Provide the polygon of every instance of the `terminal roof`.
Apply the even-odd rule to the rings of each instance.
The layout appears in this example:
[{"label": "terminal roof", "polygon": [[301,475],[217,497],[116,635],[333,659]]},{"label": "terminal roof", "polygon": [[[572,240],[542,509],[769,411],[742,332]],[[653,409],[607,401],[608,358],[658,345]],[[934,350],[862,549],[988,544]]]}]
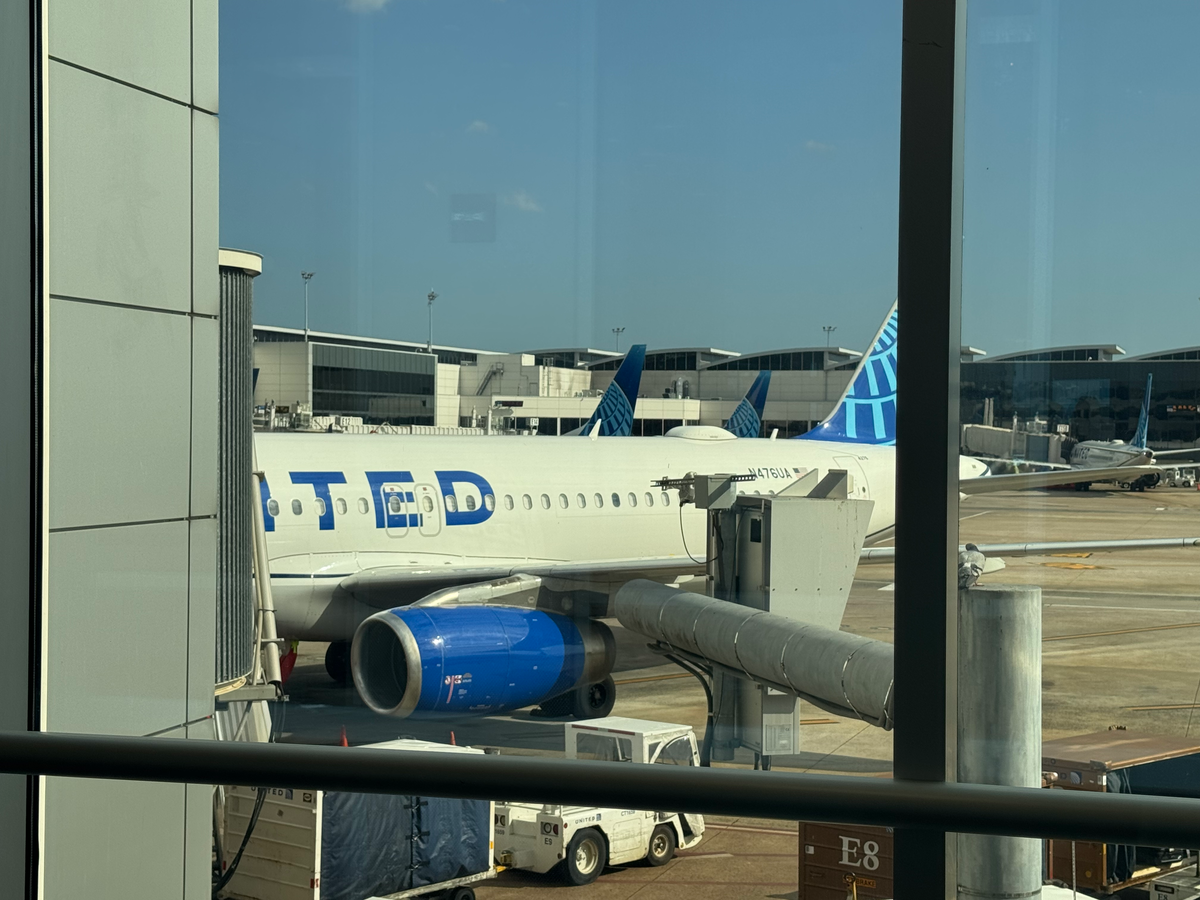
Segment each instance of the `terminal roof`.
[{"label": "terminal roof", "polygon": [[1114,356],[1124,355],[1125,351],[1117,344],[1099,345],[1091,344],[1048,348],[1036,350],[1020,351],[989,357],[988,362],[1005,361],[1037,362],[1050,361],[1112,361]]}]

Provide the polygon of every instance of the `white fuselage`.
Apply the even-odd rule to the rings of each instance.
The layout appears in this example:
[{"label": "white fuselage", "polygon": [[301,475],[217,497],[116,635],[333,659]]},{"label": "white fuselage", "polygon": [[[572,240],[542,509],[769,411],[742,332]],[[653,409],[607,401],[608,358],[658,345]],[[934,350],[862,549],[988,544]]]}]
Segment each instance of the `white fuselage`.
[{"label": "white fuselage", "polygon": [[1069,463],[1072,468],[1107,468],[1131,465],[1153,465],[1153,454],[1144,448],[1138,448],[1120,441],[1087,441],[1080,443],[1073,448]]},{"label": "white fuselage", "polygon": [[656,489],[652,481],[691,473],[754,473],[756,480],[739,485],[743,493],[777,493],[811,470],[847,469],[853,474],[854,496],[875,501],[869,532],[876,533],[894,525],[894,447],[768,439],[702,440],[674,437],[603,438],[319,435],[261,433],[255,436],[259,468],[264,472],[271,503],[265,503],[268,553],[280,636],[292,639],[347,640],[360,620],[376,610],[413,601],[383,594],[363,604],[338,587],[346,577],[445,572],[446,582],[478,582],[480,569],[538,563],[695,557],[702,562],[705,554],[705,513],[690,505],[680,508],[677,491]]}]

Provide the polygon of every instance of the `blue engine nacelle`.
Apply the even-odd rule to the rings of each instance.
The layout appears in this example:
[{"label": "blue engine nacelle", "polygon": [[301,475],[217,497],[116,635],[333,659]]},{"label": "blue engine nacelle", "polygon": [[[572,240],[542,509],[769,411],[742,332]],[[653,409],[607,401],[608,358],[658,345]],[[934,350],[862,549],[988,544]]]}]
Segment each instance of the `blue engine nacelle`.
[{"label": "blue engine nacelle", "polygon": [[351,668],[356,688],[367,706],[378,713],[402,717],[425,714],[482,715],[525,707],[562,694],[576,687],[601,681],[609,675],[616,655],[613,635],[603,623],[534,610],[494,606],[446,608],[432,607],[401,607],[371,616],[358,627],[351,648]]}]

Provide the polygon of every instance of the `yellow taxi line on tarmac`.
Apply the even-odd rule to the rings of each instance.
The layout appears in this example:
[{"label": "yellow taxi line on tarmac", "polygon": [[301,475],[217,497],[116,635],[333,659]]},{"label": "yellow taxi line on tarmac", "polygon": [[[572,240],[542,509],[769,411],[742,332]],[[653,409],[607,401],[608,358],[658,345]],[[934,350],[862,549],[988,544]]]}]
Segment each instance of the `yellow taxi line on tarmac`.
[{"label": "yellow taxi line on tarmac", "polygon": [[1196,627],[1200,627],[1200,622],[1143,627],[1109,631],[1061,635],[1043,637],[1043,642],[1057,641],[1081,638],[1087,638],[1105,636],[1110,636]]},{"label": "yellow taxi line on tarmac", "polygon": [[1200,709],[1200,705],[1194,704],[1170,704],[1170,705],[1136,706],[1126,707],[1127,710],[1134,711],[1154,711],[1175,710]]}]

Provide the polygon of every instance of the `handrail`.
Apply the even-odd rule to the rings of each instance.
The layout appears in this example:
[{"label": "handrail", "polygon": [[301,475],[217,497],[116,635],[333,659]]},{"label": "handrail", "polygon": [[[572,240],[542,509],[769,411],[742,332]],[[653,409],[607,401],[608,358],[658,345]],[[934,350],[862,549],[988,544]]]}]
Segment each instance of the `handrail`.
[{"label": "handrail", "polygon": [[0,731],[0,772],[157,782],[243,785],[581,805],[918,828],[1027,837],[1084,840],[1152,846],[1196,846],[1200,837],[1200,800],[1080,791],[904,781],[877,778],[575,761],[541,758],[316,746]]}]

